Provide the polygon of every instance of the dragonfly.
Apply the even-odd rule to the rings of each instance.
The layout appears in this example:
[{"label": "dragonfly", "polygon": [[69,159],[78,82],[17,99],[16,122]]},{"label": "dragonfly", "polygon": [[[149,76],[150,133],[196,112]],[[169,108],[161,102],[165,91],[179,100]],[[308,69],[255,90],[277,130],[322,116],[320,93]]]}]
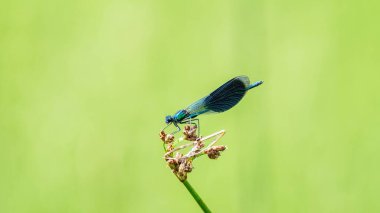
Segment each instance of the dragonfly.
[{"label": "dragonfly", "polygon": [[198,136],[200,131],[199,119],[195,117],[203,114],[216,113],[220,113],[226,111],[230,109],[240,102],[240,101],[245,95],[247,91],[260,85],[264,82],[262,81],[258,81],[251,84],[249,78],[246,76],[238,76],[233,78],[225,83],[208,95],[191,104],[187,108],[177,111],[173,116],[169,115],[165,117],[165,123],[168,125],[162,130],[164,130],[173,123],[177,130],[171,134],[178,133],[181,129],[178,124],[192,124],[197,125],[198,131]]}]

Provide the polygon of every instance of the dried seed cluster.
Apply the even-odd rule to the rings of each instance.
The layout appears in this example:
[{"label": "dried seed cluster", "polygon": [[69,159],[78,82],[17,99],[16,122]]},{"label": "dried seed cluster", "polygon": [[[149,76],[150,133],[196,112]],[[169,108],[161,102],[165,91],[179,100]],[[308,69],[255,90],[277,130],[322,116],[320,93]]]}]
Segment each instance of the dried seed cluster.
[{"label": "dried seed cluster", "polygon": [[[187,174],[191,172],[193,168],[193,160],[198,157],[202,155],[207,154],[210,159],[217,159],[220,155],[220,153],[226,149],[226,146],[221,145],[217,146],[213,145],[224,135],[225,131],[223,130],[212,134],[203,138],[196,135],[197,125],[192,126],[188,125],[184,127],[183,135],[184,134],[183,140],[191,142],[183,145],[174,146],[175,140],[173,134],[167,134],[163,131],[160,132],[160,138],[164,143],[165,148],[165,152],[164,158],[172,172],[178,177],[180,181],[185,181],[187,178]],[[188,147],[192,147],[188,153],[184,154],[179,151],[184,149]],[[205,149],[205,141],[210,139],[214,139]]]}]

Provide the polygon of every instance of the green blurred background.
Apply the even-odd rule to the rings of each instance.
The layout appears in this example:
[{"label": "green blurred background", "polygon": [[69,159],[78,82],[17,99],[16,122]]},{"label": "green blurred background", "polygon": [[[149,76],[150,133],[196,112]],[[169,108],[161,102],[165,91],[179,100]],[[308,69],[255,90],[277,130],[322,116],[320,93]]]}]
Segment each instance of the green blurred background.
[{"label": "green blurred background", "polygon": [[250,92],[238,106],[223,114],[202,117],[201,122],[203,135],[222,129],[228,132],[220,142],[230,147],[218,161],[198,159],[189,180],[213,211],[221,212],[380,212],[380,178],[380,116],[379,3],[359,1],[200,1],[83,1],[14,0],[0,2],[0,212],[201,212],[189,194],[164,164],[162,145],[157,133],[164,125],[164,117],[202,97],[232,77],[244,74],[254,80],[265,80],[264,84]]}]

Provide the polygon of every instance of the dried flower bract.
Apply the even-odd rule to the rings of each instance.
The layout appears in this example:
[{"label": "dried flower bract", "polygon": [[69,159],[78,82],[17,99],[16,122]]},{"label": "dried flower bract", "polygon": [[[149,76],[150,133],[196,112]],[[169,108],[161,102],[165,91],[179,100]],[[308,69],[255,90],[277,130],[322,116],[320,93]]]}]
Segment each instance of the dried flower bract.
[{"label": "dried flower bract", "polygon": [[[179,180],[183,182],[187,179],[187,175],[193,170],[193,160],[198,157],[202,155],[207,154],[210,159],[216,159],[221,155],[219,154],[227,148],[222,145],[214,146],[215,143],[225,134],[224,130],[219,131],[205,137],[198,137],[196,134],[197,127],[195,124],[194,126],[186,125],[183,132],[184,135],[183,140],[185,141],[189,141],[189,143],[181,145],[175,146],[174,143],[174,136],[171,134],[167,134],[162,130],[159,136],[166,146],[165,147],[165,153],[164,157],[169,167]],[[180,152],[181,151],[183,152],[187,147],[191,147],[189,151],[185,154]],[[211,140],[209,139],[213,139],[205,149],[205,141]]]}]

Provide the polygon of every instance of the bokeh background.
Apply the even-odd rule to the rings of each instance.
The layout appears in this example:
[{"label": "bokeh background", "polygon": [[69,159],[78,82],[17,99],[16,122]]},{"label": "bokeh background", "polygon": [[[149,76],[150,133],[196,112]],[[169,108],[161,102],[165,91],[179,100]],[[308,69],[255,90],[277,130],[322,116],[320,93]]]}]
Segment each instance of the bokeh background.
[{"label": "bokeh background", "polygon": [[207,134],[225,128],[227,133],[220,143],[230,147],[219,160],[197,159],[189,180],[213,211],[222,212],[380,212],[380,178],[380,115],[379,4],[375,1],[298,1],[137,1],[85,1],[14,0],[0,2],[0,212],[201,212],[196,203],[167,167],[162,158],[163,152],[158,133],[164,125],[164,116],[184,107],[207,94],[229,79],[238,75],[247,75],[253,80],[265,80],[264,84],[250,92],[238,106],[222,114],[201,117],[202,133]]}]

